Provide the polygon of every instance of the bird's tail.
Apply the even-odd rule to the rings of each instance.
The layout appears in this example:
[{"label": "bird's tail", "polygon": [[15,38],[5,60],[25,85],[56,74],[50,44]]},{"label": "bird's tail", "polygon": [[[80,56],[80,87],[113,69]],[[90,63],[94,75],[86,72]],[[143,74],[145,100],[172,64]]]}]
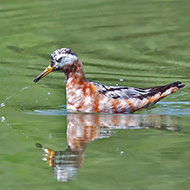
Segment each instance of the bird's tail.
[{"label": "bird's tail", "polygon": [[148,107],[155,104],[156,103],[165,97],[179,90],[180,89],[184,88],[187,85],[183,85],[181,82],[177,81],[179,82],[175,82],[167,85],[154,87],[148,89],[150,90],[148,94],[146,94],[146,98],[145,96],[139,105],[139,107],[135,109],[135,111],[143,107],[147,108]]}]

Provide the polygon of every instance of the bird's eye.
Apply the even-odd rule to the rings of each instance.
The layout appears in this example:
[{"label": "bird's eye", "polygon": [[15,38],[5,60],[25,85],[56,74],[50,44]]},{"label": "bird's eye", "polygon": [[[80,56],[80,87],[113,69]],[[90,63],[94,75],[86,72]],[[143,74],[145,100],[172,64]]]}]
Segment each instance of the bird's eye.
[{"label": "bird's eye", "polygon": [[60,57],[57,61],[59,64],[61,61],[62,57]]}]

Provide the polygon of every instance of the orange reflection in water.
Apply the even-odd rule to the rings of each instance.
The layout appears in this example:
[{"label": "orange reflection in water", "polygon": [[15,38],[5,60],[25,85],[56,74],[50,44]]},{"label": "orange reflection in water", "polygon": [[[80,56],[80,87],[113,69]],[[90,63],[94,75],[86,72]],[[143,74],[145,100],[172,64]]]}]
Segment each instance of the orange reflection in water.
[{"label": "orange reflection in water", "polygon": [[163,116],[159,115],[125,115],[123,114],[119,115],[87,114],[72,113],[67,115],[67,149],[63,151],[55,151],[49,148],[45,147],[38,143],[35,145],[40,148],[45,152],[45,156],[43,160],[48,162],[49,166],[53,168],[54,175],[58,181],[64,182],[76,179],[77,171],[82,165],[84,159],[83,157],[87,144],[96,139],[109,138],[116,130],[123,129],[132,129],[151,128],[155,128],[161,130],[167,130],[178,131],[181,129],[174,126],[171,117],[167,115]]}]

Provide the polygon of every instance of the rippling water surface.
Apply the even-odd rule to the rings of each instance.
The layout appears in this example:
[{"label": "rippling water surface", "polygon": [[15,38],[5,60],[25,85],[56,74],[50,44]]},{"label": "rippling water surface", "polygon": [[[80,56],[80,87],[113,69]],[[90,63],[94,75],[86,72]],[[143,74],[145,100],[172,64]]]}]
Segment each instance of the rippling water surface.
[{"label": "rippling water surface", "polygon": [[[154,190],[174,190],[189,189],[190,166],[189,162],[190,152],[190,97],[189,93],[190,41],[190,17],[188,1],[169,1],[165,0],[131,1],[99,1],[72,0],[68,1],[28,1],[24,0],[11,2],[2,0],[0,7],[0,45],[1,92],[0,97],[0,157],[1,165],[0,169],[1,189],[101,189]],[[35,77],[44,70],[49,63],[51,52],[62,47],[69,47],[77,54],[83,63],[86,77],[92,80],[109,85],[131,86],[144,88],[179,81],[188,84],[186,88],[166,98],[149,109],[144,109],[130,115],[124,114],[111,115],[107,114],[96,114],[68,113],[65,104],[65,89],[64,74],[57,72],[51,74],[36,84],[32,82]]]}]

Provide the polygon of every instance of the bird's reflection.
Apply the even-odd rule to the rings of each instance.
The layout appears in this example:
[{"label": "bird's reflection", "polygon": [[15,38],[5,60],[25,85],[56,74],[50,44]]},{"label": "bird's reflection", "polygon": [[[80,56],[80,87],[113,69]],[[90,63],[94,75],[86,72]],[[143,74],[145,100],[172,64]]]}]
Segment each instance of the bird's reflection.
[{"label": "bird's reflection", "polygon": [[114,115],[90,114],[68,114],[67,119],[67,149],[64,151],[55,151],[49,148],[45,147],[38,143],[36,143],[36,146],[42,149],[45,153],[43,160],[48,162],[49,166],[53,167],[53,172],[57,180],[64,182],[76,179],[77,170],[82,167],[83,157],[87,144],[96,139],[108,138],[119,129],[130,129],[151,128],[155,128],[161,130],[165,130],[178,131],[181,129],[174,126],[174,122],[171,117],[167,115],[163,116],[159,115]]}]

